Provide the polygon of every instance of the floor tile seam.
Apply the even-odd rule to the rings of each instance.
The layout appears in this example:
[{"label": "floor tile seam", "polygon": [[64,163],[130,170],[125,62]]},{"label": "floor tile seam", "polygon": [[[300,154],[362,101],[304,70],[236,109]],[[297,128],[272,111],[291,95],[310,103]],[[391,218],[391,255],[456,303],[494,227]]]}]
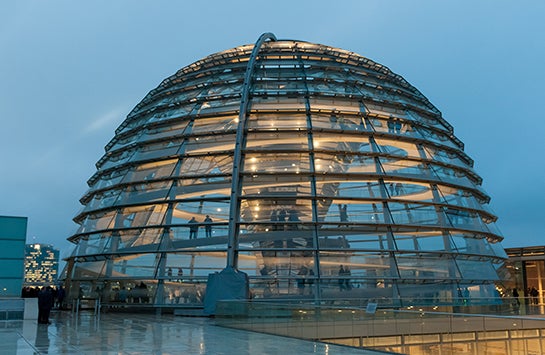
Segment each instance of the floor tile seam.
[{"label": "floor tile seam", "polygon": [[326,347],[327,346],[335,346],[333,347],[339,346],[343,348],[351,348],[355,351],[368,351],[368,349],[354,348],[340,344],[334,344],[322,342],[316,340],[308,339],[304,339],[291,336],[282,335],[269,333],[263,333],[255,331],[241,329],[231,328],[225,328],[218,326],[218,328],[248,333],[255,336],[257,338],[261,338],[258,340],[262,340],[264,338],[269,338],[272,342],[279,341],[282,339],[285,339],[293,341],[297,343],[304,344],[312,345],[316,346],[317,345]]},{"label": "floor tile seam", "polygon": [[32,342],[27,339],[21,331],[17,330],[16,333],[19,335],[20,339],[24,340],[24,342],[30,346],[30,348],[34,350],[34,351],[38,351],[38,350]]}]

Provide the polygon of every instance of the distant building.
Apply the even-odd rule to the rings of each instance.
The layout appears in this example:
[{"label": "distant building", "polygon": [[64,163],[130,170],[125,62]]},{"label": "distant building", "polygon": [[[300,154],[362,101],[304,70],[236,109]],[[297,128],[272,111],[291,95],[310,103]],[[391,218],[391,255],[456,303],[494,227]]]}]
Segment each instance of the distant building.
[{"label": "distant building", "polygon": [[24,248],[26,241],[27,217],[22,217],[0,216],[0,297],[19,297],[22,286],[24,270],[23,266],[24,254]]},{"label": "distant building", "polygon": [[27,226],[27,217],[0,216],[0,320],[22,319],[24,312],[24,301],[20,298],[24,274],[24,253],[26,240]]},{"label": "distant building", "polygon": [[27,286],[42,286],[41,285],[54,283],[57,279],[59,262],[59,250],[55,249],[52,245],[42,244],[27,244],[25,250],[25,274],[24,285]]}]

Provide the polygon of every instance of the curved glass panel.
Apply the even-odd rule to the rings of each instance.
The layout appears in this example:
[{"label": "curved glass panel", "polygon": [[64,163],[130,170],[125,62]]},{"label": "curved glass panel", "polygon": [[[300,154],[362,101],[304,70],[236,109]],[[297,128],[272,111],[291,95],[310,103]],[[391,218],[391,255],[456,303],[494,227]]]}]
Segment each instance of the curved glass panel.
[{"label": "curved glass panel", "polygon": [[441,113],[414,87],[382,65],[351,52],[327,46],[291,40],[263,42],[260,48],[248,45],[214,54],[179,70],[146,95],[116,131],[88,184],[90,188],[81,200],[84,206],[75,219],[81,226],[70,239],[77,245],[70,262],[71,292],[101,292],[104,300],[163,305],[202,305],[208,276],[230,266],[248,274],[252,294],[272,300],[389,298],[395,303],[458,299],[458,290],[465,285],[488,292],[490,284],[500,279],[496,271],[506,257],[487,196],[469,158]]}]

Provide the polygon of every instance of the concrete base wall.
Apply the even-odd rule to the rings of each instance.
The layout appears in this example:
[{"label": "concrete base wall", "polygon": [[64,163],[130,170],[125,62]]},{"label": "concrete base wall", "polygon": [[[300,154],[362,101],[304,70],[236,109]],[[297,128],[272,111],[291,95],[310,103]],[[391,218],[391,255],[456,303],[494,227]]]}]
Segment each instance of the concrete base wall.
[{"label": "concrete base wall", "polygon": [[24,315],[25,303],[24,299],[20,298],[0,298],[0,320],[22,320]]},{"label": "concrete base wall", "polygon": [[38,318],[38,299],[36,298],[25,298],[24,301],[24,319],[35,320],[39,319]]}]

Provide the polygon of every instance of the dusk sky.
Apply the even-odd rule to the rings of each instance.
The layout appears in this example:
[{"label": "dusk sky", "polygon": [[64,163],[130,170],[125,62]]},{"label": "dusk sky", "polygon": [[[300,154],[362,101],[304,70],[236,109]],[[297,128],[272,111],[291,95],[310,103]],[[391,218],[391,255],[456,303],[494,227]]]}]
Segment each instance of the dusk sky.
[{"label": "dusk sky", "polygon": [[65,240],[78,228],[72,219],[82,207],[78,201],[87,189],[86,181],[96,170],[95,166],[116,129],[135,105],[164,79],[183,67],[210,54],[240,45],[254,43],[262,32],[272,32],[280,39],[296,39],[329,45],[358,53],[386,66],[420,90],[443,114],[465,146],[465,150],[475,161],[475,170],[483,179],[483,187],[492,197],[490,206],[499,218],[497,224],[504,236],[503,247],[545,245],[545,113],[545,1],[362,1],[204,1],[200,2],[162,1],[36,1],[2,0],[0,9],[0,215],[28,217],[27,242],[49,243],[61,249],[61,257],[67,257],[73,247]]}]

